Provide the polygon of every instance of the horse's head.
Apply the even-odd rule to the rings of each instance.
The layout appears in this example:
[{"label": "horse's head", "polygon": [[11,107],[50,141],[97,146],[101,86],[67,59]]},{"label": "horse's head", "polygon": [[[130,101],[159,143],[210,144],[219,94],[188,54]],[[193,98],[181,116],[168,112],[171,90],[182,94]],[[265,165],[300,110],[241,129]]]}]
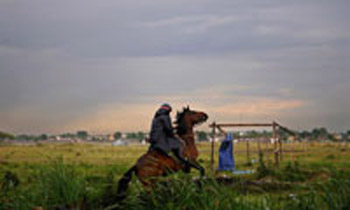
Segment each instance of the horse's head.
[{"label": "horse's head", "polygon": [[185,107],[182,112],[178,112],[177,114],[176,125],[177,123],[176,129],[176,133],[185,141],[186,145],[184,151],[184,156],[188,158],[189,161],[195,162],[199,154],[197,149],[195,145],[194,133],[193,132],[193,127],[204,122],[208,119],[208,115],[206,113],[192,110],[191,111],[189,107]]},{"label": "horse's head", "polygon": [[177,134],[182,135],[180,134],[185,134],[192,130],[194,126],[200,124],[204,122],[208,119],[208,115],[206,113],[192,110],[190,110],[189,106],[185,108],[184,108],[182,112],[178,112],[177,114],[176,121],[177,126],[176,128]]}]

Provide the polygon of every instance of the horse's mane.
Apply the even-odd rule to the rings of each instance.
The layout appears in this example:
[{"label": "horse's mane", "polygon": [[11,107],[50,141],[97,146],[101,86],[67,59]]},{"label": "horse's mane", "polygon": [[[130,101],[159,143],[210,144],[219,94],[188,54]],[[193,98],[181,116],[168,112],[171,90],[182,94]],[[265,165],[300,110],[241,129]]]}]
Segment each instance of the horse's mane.
[{"label": "horse's mane", "polygon": [[187,127],[184,120],[183,121],[185,114],[185,113],[190,111],[189,107],[185,108],[184,107],[182,112],[177,112],[175,124],[176,124],[175,130],[176,128],[176,132],[178,135],[185,134],[187,131]]}]

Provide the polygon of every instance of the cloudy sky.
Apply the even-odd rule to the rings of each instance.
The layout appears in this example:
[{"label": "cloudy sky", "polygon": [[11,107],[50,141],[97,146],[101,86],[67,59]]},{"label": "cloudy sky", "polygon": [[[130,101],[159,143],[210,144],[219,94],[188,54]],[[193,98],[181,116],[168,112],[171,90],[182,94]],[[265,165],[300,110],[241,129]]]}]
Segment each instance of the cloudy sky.
[{"label": "cloudy sky", "polygon": [[[188,104],[194,109],[206,111],[210,117],[209,121],[226,122],[268,122],[275,120],[293,129],[307,129],[324,126],[333,131],[350,130],[350,68],[350,0],[295,0],[291,1],[247,0],[108,0],[91,1],[85,0],[0,0],[0,130],[18,133],[57,133],[82,129],[95,133],[140,130],[147,131],[154,112],[162,102],[170,102],[177,111]],[[207,123],[199,129],[208,130]]]}]

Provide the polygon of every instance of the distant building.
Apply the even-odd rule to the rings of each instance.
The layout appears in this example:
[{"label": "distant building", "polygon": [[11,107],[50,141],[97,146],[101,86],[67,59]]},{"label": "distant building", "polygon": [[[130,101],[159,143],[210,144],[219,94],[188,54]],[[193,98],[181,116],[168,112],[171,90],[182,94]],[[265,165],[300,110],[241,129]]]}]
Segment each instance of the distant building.
[{"label": "distant building", "polygon": [[126,141],[118,139],[118,140],[115,141],[111,144],[114,146],[127,146],[128,144]]},{"label": "distant building", "polygon": [[276,138],[270,138],[270,143],[273,144],[279,140]]},{"label": "distant building", "polygon": [[341,134],[337,133],[333,133],[332,135],[334,140],[337,141],[342,141],[344,138],[345,137]]},{"label": "distant building", "polygon": [[[214,142],[219,142],[220,140],[219,136],[218,138],[217,136],[214,140]],[[209,142],[213,142],[213,138],[211,136],[209,139]]]},{"label": "distant building", "polygon": [[96,135],[91,136],[91,139],[94,141],[103,141],[107,138],[106,137],[105,135],[98,134]]},{"label": "distant building", "polygon": [[110,141],[114,141],[115,140],[114,135],[110,134],[109,133],[106,137],[107,140]]},{"label": "distant building", "polygon": [[296,141],[296,137],[294,136],[289,136],[287,140],[291,142],[295,142]]},{"label": "distant building", "polygon": [[50,141],[61,141],[62,137],[61,139],[61,136],[57,135],[52,135],[54,136],[51,136],[47,139]]}]

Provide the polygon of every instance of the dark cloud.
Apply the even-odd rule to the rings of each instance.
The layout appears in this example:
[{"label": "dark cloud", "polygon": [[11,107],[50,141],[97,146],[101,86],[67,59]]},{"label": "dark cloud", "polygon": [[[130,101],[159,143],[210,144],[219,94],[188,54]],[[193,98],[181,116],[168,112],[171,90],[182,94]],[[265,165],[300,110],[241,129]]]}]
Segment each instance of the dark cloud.
[{"label": "dark cloud", "polygon": [[[73,121],[97,112],[106,104],[119,105],[150,103],[157,97],[196,94],[198,90],[215,90],[219,86],[217,105],[224,105],[252,98],[261,98],[275,100],[301,100],[307,105],[292,112],[280,113],[281,118],[295,127],[321,125],[340,130],[348,128],[350,115],[346,113],[350,103],[346,95],[350,89],[348,82],[349,78],[350,31],[348,26],[349,14],[349,1],[291,1],[287,2],[267,1],[166,1],[154,0],[145,2],[140,0],[132,1],[50,1],[38,0],[32,1],[6,0],[0,2],[0,113],[0,128],[21,132],[56,131]],[[207,102],[202,98],[198,98],[198,104]]]}]

